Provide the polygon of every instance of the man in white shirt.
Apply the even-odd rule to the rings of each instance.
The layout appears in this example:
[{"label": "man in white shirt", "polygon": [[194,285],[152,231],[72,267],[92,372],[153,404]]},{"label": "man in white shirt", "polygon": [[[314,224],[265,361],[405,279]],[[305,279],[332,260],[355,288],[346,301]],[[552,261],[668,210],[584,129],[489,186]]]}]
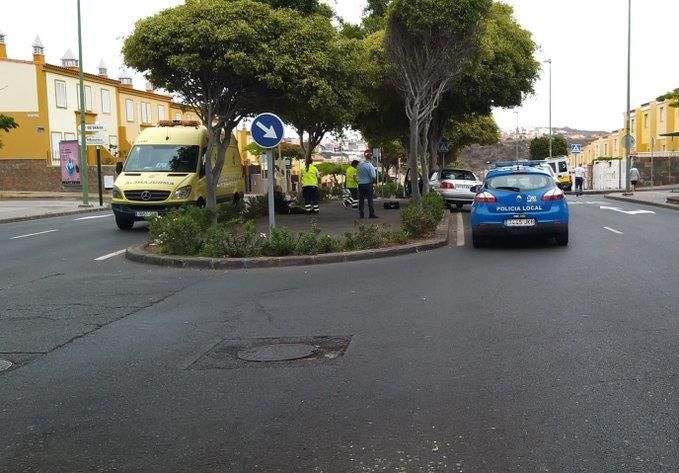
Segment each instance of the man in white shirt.
[{"label": "man in white shirt", "polygon": [[584,182],[585,174],[586,173],[585,168],[579,165],[574,169],[575,182],[576,192],[576,196],[582,195],[583,191],[583,186]]}]

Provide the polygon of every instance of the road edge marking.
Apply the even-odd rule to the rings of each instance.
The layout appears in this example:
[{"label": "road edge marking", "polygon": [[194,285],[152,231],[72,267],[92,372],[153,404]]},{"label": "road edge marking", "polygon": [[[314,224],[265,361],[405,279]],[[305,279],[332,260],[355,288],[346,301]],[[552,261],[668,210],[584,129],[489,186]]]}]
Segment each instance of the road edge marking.
[{"label": "road edge marking", "polygon": [[126,249],[121,249],[123,250],[116,251],[102,256],[94,259],[94,261],[102,261],[121,255],[125,253]]},{"label": "road edge marking", "polygon": [[457,247],[461,247],[465,246],[465,237],[464,224],[463,220],[462,213],[457,213]]},{"label": "road edge marking", "polygon": [[73,221],[80,221],[96,219],[104,218],[113,216],[113,213],[109,213],[111,214],[100,215],[83,217],[78,218],[74,218]]},{"label": "road edge marking", "polygon": [[58,231],[58,229],[52,229],[54,230],[50,230],[39,232],[11,237],[10,240],[13,240],[25,238],[33,236],[41,235]]},{"label": "road edge marking", "polygon": [[623,235],[624,235],[624,233],[620,231],[610,227],[605,226],[604,229],[605,229],[616,234]]}]

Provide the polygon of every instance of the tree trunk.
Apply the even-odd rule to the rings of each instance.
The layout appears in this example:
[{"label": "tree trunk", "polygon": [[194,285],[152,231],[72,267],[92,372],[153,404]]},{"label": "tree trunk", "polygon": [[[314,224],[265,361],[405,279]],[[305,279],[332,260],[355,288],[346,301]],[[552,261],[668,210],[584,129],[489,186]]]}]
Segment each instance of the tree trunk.
[{"label": "tree trunk", "polygon": [[410,119],[410,128],[409,151],[408,160],[410,172],[411,194],[411,198],[414,203],[420,203],[420,195],[418,179],[419,174],[418,171],[419,131],[419,124],[417,118],[417,114],[413,113]]},{"label": "tree trunk", "polygon": [[[227,130],[223,128],[216,129],[218,130],[210,129],[210,138],[205,156],[206,162],[206,176],[207,184],[206,207],[211,210],[216,211],[217,207],[216,191],[224,164],[226,152],[230,143],[231,137],[231,130]],[[213,224],[217,224],[217,214],[214,211],[213,219]],[[216,152],[214,161],[213,163],[212,156],[216,147]]]},{"label": "tree trunk", "polygon": [[429,181],[430,169],[428,155],[428,144],[427,127],[424,123],[420,130],[420,138],[421,140],[419,148],[420,153],[420,160],[422,171],[423,190],[423,194],[427,194],[429,191]]}]

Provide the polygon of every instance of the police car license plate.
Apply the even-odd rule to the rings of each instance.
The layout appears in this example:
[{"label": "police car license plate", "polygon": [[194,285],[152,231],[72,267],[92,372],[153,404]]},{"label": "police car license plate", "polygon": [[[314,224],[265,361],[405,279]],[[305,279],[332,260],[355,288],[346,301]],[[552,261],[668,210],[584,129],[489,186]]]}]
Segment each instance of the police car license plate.
[{"label": "police car license plate", "polygon": [[144,218],[157,217],[159,212],[155,211],[136,211],[135,214],[136,217]]},{"label": "police car license plate", "polygon": [[508,219],[503,223],[508,227],[524,227],[535,226],[536,222],[535,223],[535,219]]}]

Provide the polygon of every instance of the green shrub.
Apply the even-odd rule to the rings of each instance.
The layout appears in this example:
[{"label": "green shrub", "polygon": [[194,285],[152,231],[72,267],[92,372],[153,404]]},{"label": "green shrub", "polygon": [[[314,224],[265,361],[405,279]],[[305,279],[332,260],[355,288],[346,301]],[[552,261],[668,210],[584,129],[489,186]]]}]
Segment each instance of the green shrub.
[{"label": "green shrub", "polygon": [[385,242],[385,235],[384,228],[379,225],[359,225],[357,231],[354,236],[354,245],[357,250],[373,249],[378,248],[383,246]]},{"label": "green shrub", "polygon": [[295,251],[295,255],[314,255],[319,253],[319,239],[321,231],[316,221],[311,221],[311,229],[303,231],[298,234],[297,245]]},{"label": "green shrub", "polygon": [[342,251],[343,247],[342,241],[335,238],[329,235],[325,235],[318,240],[317,251],[319,254],[330,253],[334,253]]},{"label": "green shrub", "polygon": [[245,204],[242,198],[237,201],[239,202],[229,202],[223,203],[218,205],[217,212],[217,218],[218,222],[228,222],[232,220],[237,219],[242,217],[245,211]]},{"label": "green shrub", "polygon": [[268,215],[268,195],[267,194],[263,195],[255,196],[249,199],[245,205],[245,211],[244,215],[248,218],[254,219]]},{"label": "green shrub", "polygon": [[410,234],[405,229],[399,229],[401,230],[388,231],[384,233],[384,237],[386,241],[393,243],[402,244],[406,244],[410,238]]},{"label": "green shrub", "polygon": [[402,229],[414,237],[418,238],[435,230],[440,220],[427,208],[422,205],[411,204],[401,211],[401,215]]},{"label": "green shrub", "polygon": [[209,209],[192,206],[185,206],[172,210],[161,216],[152,219],[149,224],[149,243],[156,245],[162,253],[181,255],[196,255],[199,251],[203,242],[205,233],[212,223],[213,212]]},{"label": "green shrub", "polygon": [[386,198],[397,197],[401,197],[403,194],[403,186],[396,182],[390,182],[386,184],[382,184],[375,186],[374,191],[376,197]]},{"label": "green shrub", "polygon": [[342,245],[342,246],[345,251],[353,251],[357,250],[357,244],[355,234],[352,232],[346,232],[344,235],[344,239]]},{"label": "green shrub", "polygon": [[206,237],[200,252],[201,256],[216,257],[252,257],[261,255],[264,239],[257,229],[252,221],[246,221],[238,219],[209,228]]},{"label": "green shrub", "polygon": [[266,256],[286,256],[294,254],[297,244],[298,239],[296,235],[286,227],[276,227],[272,229],[270,238],[265,241],[262,248],[262,254]]},{"label": "green shrub", "polygon": [[430,192],[422,196],[422,205],[425,210],[431,213],[433,218],[436,220],[437,224],[442,219],[445,212],[445,201],[438,193],[434,192]]}]

